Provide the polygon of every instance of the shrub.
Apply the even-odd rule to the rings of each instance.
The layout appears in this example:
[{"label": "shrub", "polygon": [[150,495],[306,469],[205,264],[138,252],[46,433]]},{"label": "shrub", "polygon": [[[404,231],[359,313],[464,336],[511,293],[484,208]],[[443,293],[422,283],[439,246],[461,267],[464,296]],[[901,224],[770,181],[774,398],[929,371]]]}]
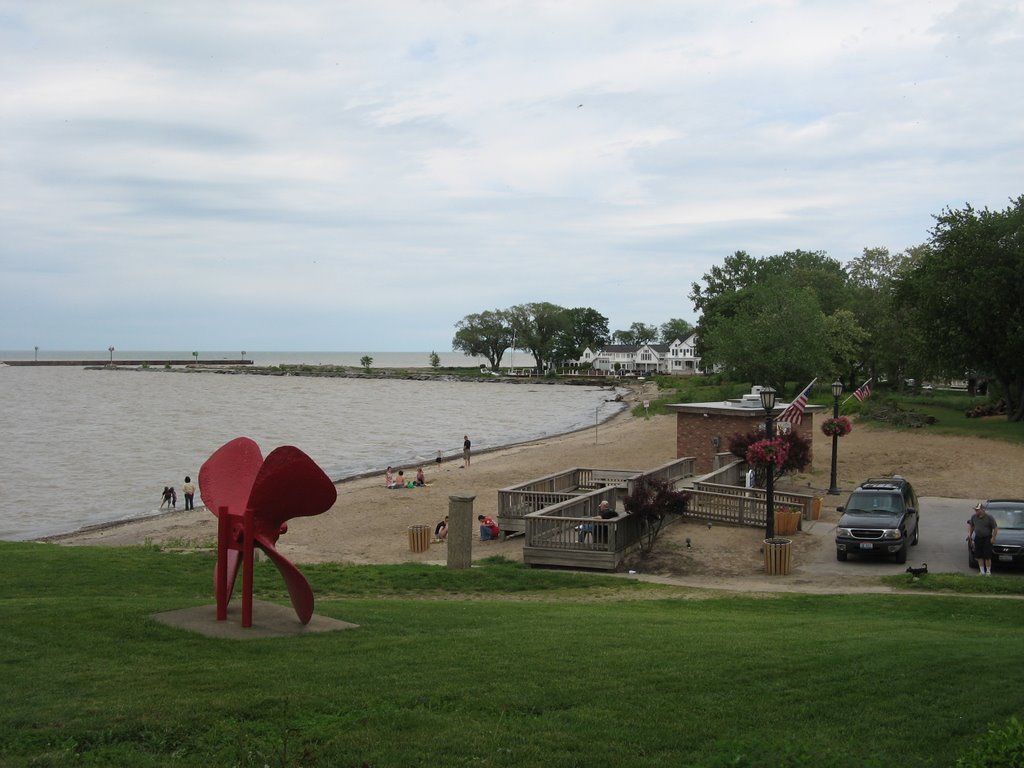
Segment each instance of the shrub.
[{"label": "shrub", "polygon": [[1012,717],[1004,728],[997,730],[991,727],[986,735],[980,739],[978,743],[957,759],[956,768],[1015,768],[1024,765],[1024,722]]}]

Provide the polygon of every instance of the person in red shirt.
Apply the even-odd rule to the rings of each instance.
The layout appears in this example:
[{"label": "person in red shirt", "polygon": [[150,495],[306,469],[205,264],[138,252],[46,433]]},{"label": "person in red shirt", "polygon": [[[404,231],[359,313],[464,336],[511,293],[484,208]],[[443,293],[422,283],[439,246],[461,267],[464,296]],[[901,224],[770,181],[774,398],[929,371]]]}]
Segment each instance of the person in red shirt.
[{"label": "person in red shirt", "polygon": [[482,515],[478,515],[478,520],[480,524],[480,541],[496,539],[500,536],[500,527],[494,522],[492,518]]}]

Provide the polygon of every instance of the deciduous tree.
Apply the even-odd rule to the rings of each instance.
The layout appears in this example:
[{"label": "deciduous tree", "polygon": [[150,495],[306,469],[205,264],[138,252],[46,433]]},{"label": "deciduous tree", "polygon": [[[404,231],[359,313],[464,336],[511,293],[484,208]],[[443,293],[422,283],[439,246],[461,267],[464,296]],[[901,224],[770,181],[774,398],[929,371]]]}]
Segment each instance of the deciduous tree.
[{"label": "deciduous tree", "polygon": [[511,346],[513,337],[513,328],[507,312],[502,310],[492,310],[468,315],[455,324],[456,332],[452,342],[452,350],[461,351],[468,355],[484,357],[489,363],[492,370],[497,370],[500,365],[504,352]]},{"label": "deciduous tree", "polygon": [[923,340],[922,352],[934,367],[952,377],[964,377],[970,369],[989,375],[998,385],[1009,406],[1009,420],[1024,421],[1024,196],[1019,196],[1003,211],[978,210],[969,205],[959,210],[947,209],[937,217],[928,248],[897,284],[896,303],[908,311],[910,319]]}]

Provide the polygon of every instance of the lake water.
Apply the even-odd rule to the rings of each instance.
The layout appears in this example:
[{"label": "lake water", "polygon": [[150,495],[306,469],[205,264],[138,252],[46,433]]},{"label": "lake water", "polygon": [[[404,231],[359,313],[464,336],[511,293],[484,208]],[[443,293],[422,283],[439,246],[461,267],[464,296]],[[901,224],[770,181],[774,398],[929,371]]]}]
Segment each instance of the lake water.
[{"label": "lake water", "polygon": [[[538,382],[517,384],[216,374],[178,370],[90,370],[74,367],[0,367],[0,539],[18,540],[71,531],[86,526],[158,514],[161,491],[166,484],[180,488],[186,474],[196,480],[201,463],[222,444],[242,434],[256,440],[265,454],[279,445],[292,444],[309,454],[335,480],[395,465],[430,464],[440,449],[446,457],[461,456],[462,436],[468,433],[476,451],[589,427],[623,409],[609,388],[549,385]],[[300,361],[281,353],[246,353],[263,366],[291,362],[353,365],[366,353],[302,353]],[[414,362],[394,362],[394,366],[425,366],[428,353],[416,353]],[[137,353],[142,357],[173,358],[181,353]],[[0,353],[0,359],[30,359],[32,355]],[[84,352],[68,352],[65,359],[87,359]],[[375,359],[411,353],[370,353]],[[354,354],[355,363],[343,360]]]}]

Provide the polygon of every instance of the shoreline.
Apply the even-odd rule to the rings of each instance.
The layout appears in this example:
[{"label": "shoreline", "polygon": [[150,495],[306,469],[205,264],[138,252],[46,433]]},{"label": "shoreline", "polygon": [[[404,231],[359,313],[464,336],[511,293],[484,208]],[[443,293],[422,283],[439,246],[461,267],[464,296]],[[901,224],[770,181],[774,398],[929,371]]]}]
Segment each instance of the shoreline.
[{"label": "shoreline", "polygon": [[[172,509],[153,514],[90,524],[68,531],[31,537],[23,540],[42,543],[75,544],[81,539],[91,540],[97,537],[104,537],[106,532],[129,528],[136,526],[160,529],[161,520],[171,527],[177,527],[180,519],[188,512],[215,519],[205,505],[197,505],[194,510]],[[557,441],[564,438],[591,432],[594,428],[593,424],[561,433],[526,439],[502,445],[472,450],[472,459],[504,453]],[[631,418],[631,408],[644,399],[642,385],[620,386],[623,391],[607,402],[621,403],[623,407],[618,411],[603,418],[598,422],[598,426],[610,427],[620,420]],[[384,476],[387,465],[331,479],[339,493],[340,502],[342,487]],[[439,466],[433,461],[390,465],[396,470],[408,470],[420,467],[431,468],[435,474],[439,470],[450,471],[451,465],[462,463],[462,455],[450,454]]]}]

